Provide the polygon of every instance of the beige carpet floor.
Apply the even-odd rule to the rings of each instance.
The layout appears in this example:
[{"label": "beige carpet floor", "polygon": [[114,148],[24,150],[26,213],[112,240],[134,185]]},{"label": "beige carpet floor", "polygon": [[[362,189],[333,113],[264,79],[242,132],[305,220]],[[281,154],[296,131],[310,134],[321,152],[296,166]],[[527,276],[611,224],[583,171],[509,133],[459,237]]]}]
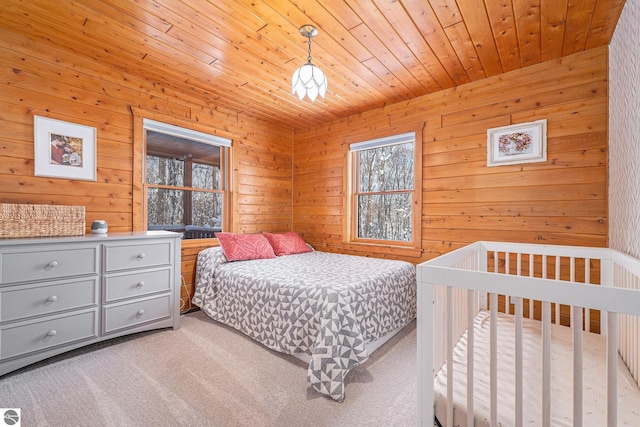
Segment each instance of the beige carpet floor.
[{"label": "beige carpet floor", "polygon": [[306,381],[306,365],[299,360],[270,350],[232,329],[211,320],[201,312],[197,311],[181,316],[180,330],[160,330],[112,340],[65,354],[0,377],[0,408],[22,408],[22,426],[281,426],[413,426],[417,424],[416,345],[415,322],[410,324],[347,376],[344,402],[338,403],[314,391]]}]

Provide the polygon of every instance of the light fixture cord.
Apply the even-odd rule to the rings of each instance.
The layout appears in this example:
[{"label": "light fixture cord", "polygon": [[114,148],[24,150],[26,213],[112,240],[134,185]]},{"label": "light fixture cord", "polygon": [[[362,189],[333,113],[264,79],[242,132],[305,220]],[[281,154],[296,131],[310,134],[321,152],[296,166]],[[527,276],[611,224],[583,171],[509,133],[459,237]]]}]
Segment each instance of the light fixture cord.
[{"label": "light fixture cord", "polygon": [[311,36],[309,35],[307,35],[308,39],[308,63],[311,63],[312,56],[311,55]]}]

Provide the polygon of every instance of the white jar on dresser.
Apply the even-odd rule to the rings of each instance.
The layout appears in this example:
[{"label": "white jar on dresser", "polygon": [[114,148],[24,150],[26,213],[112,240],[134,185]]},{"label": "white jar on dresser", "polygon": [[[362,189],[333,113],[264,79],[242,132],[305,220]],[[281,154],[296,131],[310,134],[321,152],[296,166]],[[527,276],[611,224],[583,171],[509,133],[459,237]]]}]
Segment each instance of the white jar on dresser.
[{"label": "white jar on dresser", "polygon": [[161,231],[149,231],[46,238],[0,239],[0,376],[48,357],[100,341],[123,335],[160,328],[179,329],[180,269],[181,234]]}]

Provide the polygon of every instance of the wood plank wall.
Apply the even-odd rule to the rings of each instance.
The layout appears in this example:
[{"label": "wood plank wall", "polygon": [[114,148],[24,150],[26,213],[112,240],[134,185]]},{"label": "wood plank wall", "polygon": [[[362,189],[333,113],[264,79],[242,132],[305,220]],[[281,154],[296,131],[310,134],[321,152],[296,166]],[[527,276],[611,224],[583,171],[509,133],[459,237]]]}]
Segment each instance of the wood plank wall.
[{"label": "wood plank wall", "polygon": [[[601,246],[607,243],[606,169],[607,149],[607,48],[600,48],[393,105],[295,133],[294,153],[291,147],[291,129],[275,128],[237,112],[218,109],[213,101],[188,93],[175,92],[80,57],[71,50],[5,32],[0,40],[0,120],[3,130],[0,140],[0,203],[78,204],[87,207],[87,223],[99,218],[107,219],[111,230],[131,230],[134,213],[132,198],[133,183],[131,105],[197,123],[234,140],[234,232],[285,231],[293,227],[316,247],[337,252],[369,254],[367,250],[343,242],[346,140],[356,135],[366,136],[391,127],[420,121],[425,122],[423,153],[423,183],[422,244],[424,252],[420,258],[405,256],[408,261],[419,262],[477,240],[496,240]],[[33,177],[33,114],[97,127],[98,182]],[[486,128],[540,119],[548,119],[548,162],[486,168]],[[183,255],[184,300],[191,293],[196,254],[200,248],[214,244],[214,240],[186,243]],[[403,257],[395,252],[388,257]]]},{"label": "wood plank wall", "polygon": [[[378,135],[384,129],[412,122],[425,122],[423,156],[422,257],[406,255],[405,260],[417,263],[479,240],[598,246],[607,245],[607,145],[608,110],[607,98],[607,48],[603,47],[533,66],[347,118],[321,126],[294,132],[293,224],[296,230],[312,245],[330,251],[369,255],[369,249],[346,243],[344,237],[346,141],[356,136]],[[490,128],[537,120],[547,118],[548,158],[546,162],[486,168],[486,130]],[[376,256],[399,257],[390,252]]]},{"label": "wood plank wall", "polygon": [[[107,219],[111,231],[132,231],[135,209],[141,209],[132,202],[133,176],[132,117],[131,107],[152,111],[158,117],[166,116],[197,124],[199,128],[233,139],[234,232],[287,231],[291,228],[292,129],[275,128],[266,123],[251,119],[239,112],[217,109],[213,100],[190,93],[180,93],[158,86],[152,81],[137,79],[126,73],[126,65],[121,69],[113,69],[75,54],[72,49],[53,45],[44,39],[26,38],[4,31],[0,40],[0,120],[2,131],[0,135],[0,203],[23,203],[85,206],[87,225],[96,219]],[[34,176],[33,115],[45,116],[97,128],[97,182],[79,181]],[[188,295],[193,293],[192,285],[196,254],[201,248],[215,244],[215,238],[183,244],[182,270],[184,283],[183,300],[188,302]]]}]

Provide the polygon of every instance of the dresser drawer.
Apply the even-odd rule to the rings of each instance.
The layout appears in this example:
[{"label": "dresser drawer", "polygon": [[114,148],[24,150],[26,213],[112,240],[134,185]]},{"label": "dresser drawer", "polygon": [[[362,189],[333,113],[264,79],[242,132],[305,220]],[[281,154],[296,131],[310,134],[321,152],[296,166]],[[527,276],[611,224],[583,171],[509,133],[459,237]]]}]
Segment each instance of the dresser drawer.
[{"label": "dresser drawer", "polygon": [[110,272],[129,269],[135,269],[145,267],[168,265],[172,262],[172,249],[171,242],[164,241],[144,244],[108,244],[105,248],[105,272]]},{"label": "dresser drawer", "polygon": [[105,334],[144,323],[169,318],[171,314],[170,295],[163,295],[157,297],[142,299],[124,303],[118,303],[106,306],[103,306],[103,333]]},{"label": "dresser drawer", "polygon": [[136,273],[116,273],[104,277],[104,302],[111,302],[128,298],[141,296],[159,292],[168,291],[171,289],[171,282],[172,268],[140,272]]},{"label": "dresser drawer", "polygon": [[57,249],[22,251],[0,253],[0,283],[4,284],[78,276],[98,273],[98,246],[92,247],[68,247]]},{"label": "dresser drawer", "polygon": [[97,337],[97,309],[66,315],[51,316],[45,320],[27,323],[5,325],[0,328],[0,359],[6,359],[49,348],[69,344],[73,342]]},{"label": "dresser drawer", "polygon": [[15,320],[29,317],[92,306],[98,306],[98,276],[89,278],[64,280],[39,284],[20,285],[0,288],[0,322]]}]

